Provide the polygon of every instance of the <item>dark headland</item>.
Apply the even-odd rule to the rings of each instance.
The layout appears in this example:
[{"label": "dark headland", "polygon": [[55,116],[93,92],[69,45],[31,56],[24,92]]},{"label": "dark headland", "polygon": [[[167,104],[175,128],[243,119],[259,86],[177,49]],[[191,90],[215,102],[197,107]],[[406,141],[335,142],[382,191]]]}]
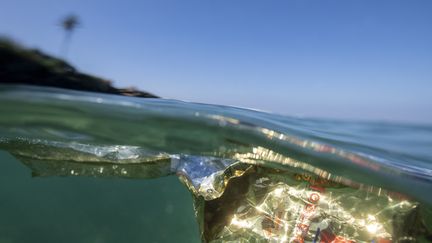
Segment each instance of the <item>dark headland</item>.
[{"label": "dark headland", "polygon": [[83,91],[97,92],[111,94],[149,98],[159,98],[150,93],[132,88],[117,88],[113,87],[110,81],[80,72],[64,60],[50,56],[36,49],[27,49],[17,44],[10,40],[0,38],[0,84],[19,84],[43,86],[62,88]]}]

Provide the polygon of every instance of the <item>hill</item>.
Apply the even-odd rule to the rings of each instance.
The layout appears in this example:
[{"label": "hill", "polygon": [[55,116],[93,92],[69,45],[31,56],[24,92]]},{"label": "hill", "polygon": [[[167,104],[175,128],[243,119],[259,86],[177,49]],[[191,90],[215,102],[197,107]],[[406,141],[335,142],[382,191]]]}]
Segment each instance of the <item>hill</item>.
[{"label": "hill", "polygon": [[117,88],[113,87],[110,81],[80,72],[64,60],[50,56],[36,49],[28,49],[20,46],[12,41],[5,39],[0,39],[0,84],[20,84],[55,87],[83,91],[98,92],[112,94],[150,98],[159,98],[150,93],[132,88]]}]

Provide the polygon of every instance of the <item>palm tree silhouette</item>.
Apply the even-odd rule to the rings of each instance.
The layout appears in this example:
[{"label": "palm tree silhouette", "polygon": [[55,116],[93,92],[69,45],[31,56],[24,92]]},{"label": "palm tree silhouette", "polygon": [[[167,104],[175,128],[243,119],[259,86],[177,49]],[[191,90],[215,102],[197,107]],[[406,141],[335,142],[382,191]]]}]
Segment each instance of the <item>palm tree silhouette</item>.
[{"label": "palm tree silhouette", "polygon": [[61,22],[61,24],[64,30],[65,30],[65,34],[61,47],[61,52],[62,56],[66,57],[68,51],[68,47],[69,47],[72,34],[75,29],[80,23],[78,17],[75,15],[67,15]]}]

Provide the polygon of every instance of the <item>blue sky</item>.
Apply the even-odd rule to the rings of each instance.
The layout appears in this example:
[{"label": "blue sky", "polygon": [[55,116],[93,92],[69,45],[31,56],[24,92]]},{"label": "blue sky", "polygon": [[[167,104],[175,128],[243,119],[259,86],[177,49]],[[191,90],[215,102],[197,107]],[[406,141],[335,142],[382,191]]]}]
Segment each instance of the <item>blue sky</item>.
[{"label": "blue sky", "polygon": [[63,32],[58,23],[63,16],[73,12],[81,18],[82,25],[73,36],[67,60],[82,71],[97,75],[114,81],[116,86],[134,86],[164,97],[198,102],[231,105],[260,109],[288,115],[348,119],[384,120],[432,123],[432,1],[428,1],[302,0],[256,1],[226,0],[128,1],[54,1],[0,0],[0,35],[6,35],[29,47],[37,47],[51,54],[59,55]]}]

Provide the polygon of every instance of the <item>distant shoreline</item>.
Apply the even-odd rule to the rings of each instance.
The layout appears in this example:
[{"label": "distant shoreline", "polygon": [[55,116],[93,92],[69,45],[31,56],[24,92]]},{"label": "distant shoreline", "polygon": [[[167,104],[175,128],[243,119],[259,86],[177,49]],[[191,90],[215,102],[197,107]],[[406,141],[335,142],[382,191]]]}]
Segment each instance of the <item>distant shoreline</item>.
[{"label": "distant shoreline", "polygon": [[19,84],[52,87],[68,89],[82,91],[86,91],[127,96],[147,98],[160,98],[157,96],[145,91],[138,90],[134,88],[117,88],[113,86],[110,81],[94,76],[79,72],[72,66],[64,60],[48,55],[36,49],[28,49],[21,46],[10,40],[4,38],[0,38],[0,84]]}]

